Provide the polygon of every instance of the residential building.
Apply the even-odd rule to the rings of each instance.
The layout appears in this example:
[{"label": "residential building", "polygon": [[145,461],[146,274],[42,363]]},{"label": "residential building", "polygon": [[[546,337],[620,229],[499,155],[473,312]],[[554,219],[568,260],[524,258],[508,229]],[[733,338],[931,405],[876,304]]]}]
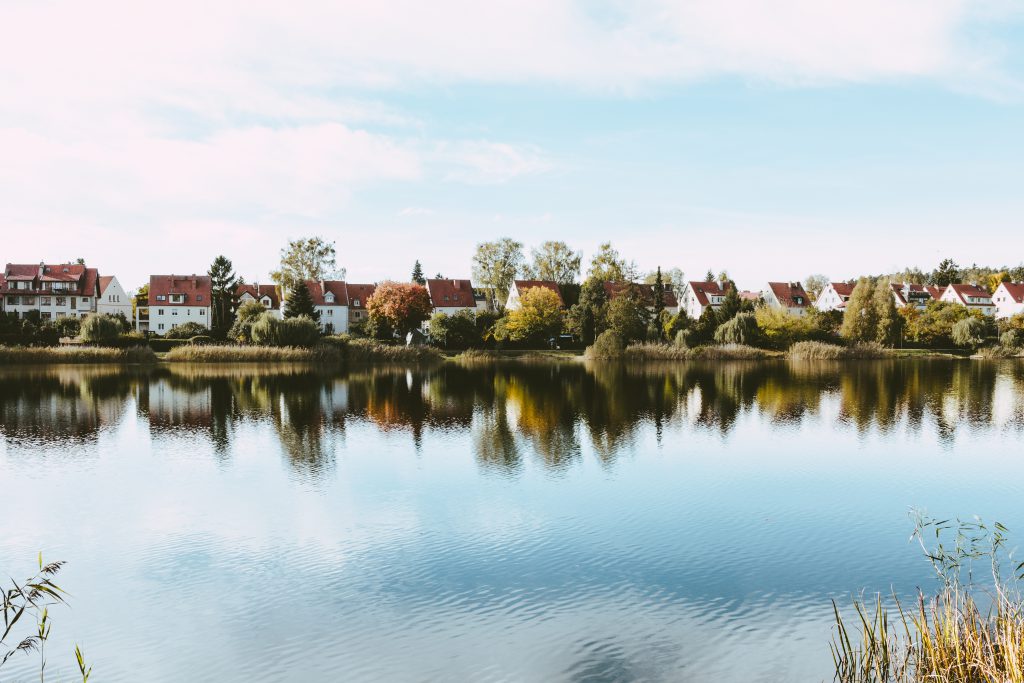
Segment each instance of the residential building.
[{"label": "residential building", "polygon": [[125,291],[115,276],[99,276],[99,295],[96,307],[96,313],[111,315],[123,315],[126,321],[131,321],[133,308],[131,298]]},{"label": "residential building", "polygon": [[559,285],[555,281],[535,280],[515,280],[510,287],[508,296],[505,307],[508,310],[516,310],[521,307],[521,295],[525,290],[538,287],[548,289],[554,292],[558,295],[560,301],[564,305]]},{"label": "residential building", "polygon": [[346,281],[321,280],[319,281],[310,281],[306,283],[313,301],[315,309],[319,314],[319,323],[323,332],[327,334],[338,334],[347,333],[349,329],[349,302]]},{"label": "residential building", "polygon": [[41,264],[7,264],[0,289],[5,311],[21,317],[32,311],[38,311],[43,321],[65,317],[82,318],[96,311],[99,288],[99,277],[97,269],[81,264]]},{"label": "residential building", "polygon": [[346,289],[349,305],[349,324],[364,321],[368,316],[368,312],[366,306],[367,301],[371,298],[374,293],[376,288],[376,284],[360,284],[346,283]]},{"label": "residential building", "polygon": [[[452,315],[461,311],[467,311],[475,314],[478,306],[478,301],[470,280],[466,279],[427,279],[426,286],[433,310],[433,311]],[[485,300],[482,307],[486,307]]]},{"label": "residential building", "polygon": [[685,311],[690,318],[698,319],[709,307],[713,310],[718,310],[723,303],[726,293],[727,283],[721,283],[710,281],[690,281],[685,284],[680,303],[680,308]]},{"label": "residential building", "polygon": [[[654,312],[656,291],[654,284],[619,282],[607,282],[603,283],[606,295],[610,301],[632,290],[636,292],[649,310]],[[665,310],[674,315],[679,312],[679,303],[671,284],[663,284],[662,289],[662,298]]]},{"label": "residential building", "polygon": [[[211,309],[212,291],[211,278],[207,275],[175,275],[151,275],[147,302],[148,314],[148,331],[161,335],[165,334],[176,327],[186,323],[197,323],[207,328],[211,325]],[[139,307],[137,307],[136,329],[143,329]]]},{"label": "residential building", "polygon": [[890,283],[896,307],[899,308],[910,305],[922,311],[929,301],[936,300],[941,296],[941,289],[934,287],[930,287],[925,285],[908,283]]},{"label": "residential building", "polygon": [[996,290],[992,298],[996,311],[995,316],[998,318],[1007,318],[1015,315],[1024,313],[1024,283],[1019,282],[1015,283],[1007,282],[1002,282]]},{"label": "residential building", "polygon": [[766,305],[785,310],[791,314],[801,316],[805,314],[810,306],[810,299],[800,282],[769,282],[762,295]]},{"label": "residential building", "polygon": [[235,290],[235,310],[247,302],[254,301],[262,305],[264,309],[278,319],[282,317],[281,302],[276,285],[270,284],[244,283],[238,285]]},{"label": "residential building", "polygon": [[970,310],[976,310],[987,316],[993,316],[996,311],[991,295],[987,289],[981,287],[974,283],[968,284],[949,284],[941,295],[940,300],[966,306]]},{"label": "residential building", "polygon": [[832,282],[825,286],[813,304],[819,311],[845,311],[846,305],[853,291],[854,285],[847,282]]}]

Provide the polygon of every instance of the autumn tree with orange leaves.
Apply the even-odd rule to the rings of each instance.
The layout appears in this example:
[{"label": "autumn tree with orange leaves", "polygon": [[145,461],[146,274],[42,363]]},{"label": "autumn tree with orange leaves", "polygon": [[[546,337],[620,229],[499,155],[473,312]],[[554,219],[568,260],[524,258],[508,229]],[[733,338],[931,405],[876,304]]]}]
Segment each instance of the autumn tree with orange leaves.
[{"label": "autumn tree with orange leaves", "polygon": [[377,286],[373,294],[366,302],[366,306],[371,324],[375,327],[385,326],[393,330],[400,336],[404,336],[409,332],[420,327],[423,321],[429,318],[432,308],[428,293],[424,286],[413,283],[383,282]]}]

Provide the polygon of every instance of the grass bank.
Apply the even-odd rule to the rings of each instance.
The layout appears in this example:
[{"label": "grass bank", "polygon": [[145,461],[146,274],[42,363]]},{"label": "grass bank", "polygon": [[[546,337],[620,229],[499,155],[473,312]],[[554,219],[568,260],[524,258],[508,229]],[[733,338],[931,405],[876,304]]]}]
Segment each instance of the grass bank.
[{"label": "grass bank", "polygon": [[340,364],[343,359],[342,351],[336,347],[328,345],[320,345],[310,348],[230,345],[185,345],[172,348],[163,356],[163,360],[170,362],[215,363],[282,363],[311,362]]},{"label": "grass bank", "polygon": [[581,358],[581,354],[575,351],[557,350],[497,350],[469,349],[451,356],[449,359],[455,362],[466,365],[499,363],[527,363],[575,362]]},{"label": "grass bank", "polygon": [[112,348],[81,346],[61,347],[12,347],[0,346],[0,365],[37,364],[62,364],[66,363],[83,364],[114,363],[128,364],[137,363],[151,363],[157,360],[151,348],[139,346],[127,348]]},{"label": "grass bank", "polygon": [[698,360],[759,360],[775,357],[776,353],[740,344],[731,344],[688,348],[674,345],[654,343],[635,343],[627,346],[622,353],[621,358],[628,361],[675,361]]},{"label": "grass bank", "polygon": [[786,354],[789,359],[796,360],[832,360],[875,359],[892,357],[892,351],[876,343],[861,343],[850,346],[842,346],[814,341],[803,341],[792,345]]}]

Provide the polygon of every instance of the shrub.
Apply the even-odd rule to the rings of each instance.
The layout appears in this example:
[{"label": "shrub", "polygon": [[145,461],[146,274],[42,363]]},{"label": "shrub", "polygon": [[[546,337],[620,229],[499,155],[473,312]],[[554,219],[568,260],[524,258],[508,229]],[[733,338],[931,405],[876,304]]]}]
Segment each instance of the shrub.
[{"label": "shrub", "polygon": [[241,305],[236,313],[235,320],[228,332],[227,337],[232,340],[245,343],[251,342],[251,330],[252,326],[266,311],[263,305],[256,301],[248,301]]},{"label": "shrub", "polygon": [[624,351],[625,345],[621,336],[615,330],[606,330],[599,335],[592,346],[588,347],[585,352],[585,357],[589,359],[612,359],[622,357]]},{"label": "shrub", "polygon": [[891,355],[889,351],[877,342],[865,342],[846,347],[814,341],[805,341],[794,344],[789,350],[787,357],[796,360],[832,360],[881,358]]},{"label": "shrub", "polygon": [[738,314],[718,327],[714,336],[715,342],[719,344],[737,344],[752,345],[760,341],[760,333],[755,314],[747,312]]},{"label": "shrub", "polygon": [[951,331],[951,337],[953,342],[959,346],[971,348],[976,348],[984,342],[987,327],[984,321],[976,317],[972,316],[961,320],[954,324]]},{"label": "shrub", "polygon": [[202,324],[195,322],[188,322],[175,326],[164,334],[164,338],[169,339],[181,339],[186,340],[198,335],[203,335],[208,334],[208,329]]},{"label": "shrub", "polygon": [[1004,347],[1012,349],[1018,349],[1024,346],[1024,330],[1016,328],[1012,328],[1003,333],[1000,337],[1000,344]]},{"label": "shrub", "polygon": [[311,347],[317,342],[320,336],[319,327],[312,319],[302,316],[280,320],[269,312],[261,315],[251,327],[251,337],[254,344],[265,346],[278,346]]},{"label": "shrub", "polygon": [[53,324],[61,337],[66,337],[73,338],[78,337],[81,331],[81,321],[77,318],[66,316],[54,320]]},{"label": "shrub", "polygon": [[103,345],[113,344],[118,340],[122,332],[122,327],[120,321],[109,315],[92,314],[81,322],[79,337],[81,341],[92,344]]},{"label": "shrub", "polygon": [[435,344],[448,349],[464,349],[479,345],[482,340],[474,318],[474,314],[466,310],[450,315],[440,312],[435,313],[430,319],[429,330],[431,341]]}]

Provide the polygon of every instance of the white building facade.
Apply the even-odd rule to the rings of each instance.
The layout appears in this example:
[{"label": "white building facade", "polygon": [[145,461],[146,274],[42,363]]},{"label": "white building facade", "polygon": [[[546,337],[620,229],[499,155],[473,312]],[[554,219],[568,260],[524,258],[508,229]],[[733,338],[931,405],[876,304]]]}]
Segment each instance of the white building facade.
[{"label": "white building facade", "polygon": [[97,301],[96,312],[101,314],[112,315],[122,314],[130,323],[133,313],[132,298],[127,294],[115,276],[100,276],[99,281],[99,295]]},{"label": "white building facade", "polygon": [[[197,323],[209,329],[211,323],[211,309],[212,289],[210,277],[206,275],[151,275],[148,299],[148,330],[152,333],[163,335],[184,323]],[[136,329],[141,329],[137,310]]]},{"label": "white building facade", "polygon": [[709,307],[713,310],[718,310],[724,301],[725,291],[719,283],[708,281],[703,282],[695,281],[690,281],[685,284],[679,304],[680,309],[686,312],[690,318],[698,319]]},{"label": "white building facade", "polygon": [[975,284],[949,284],[942,294],[940,300],[965,306],[970,310],[978,311],[987,316],[995,316],[996,310],[991,294],[985,289]]},{"label": "white building facade", "polygon": [[820,293],[814,303],[815,308],[822,312],[835,311],[845,311],[848,302],[853,290],[854,285],[844,282],[834,282],[828,284]]},{"label": "white building facade", "polygon": [[998,287],[992,297],[993,303],[996,311],[994,315],[998,318],[1008,318],[1015,315],[1024,314],[1024,282],[1012,283],[1002,282]]},{"label": "white building facade", "polygon": [[98,271],[83,264],[8,264],[0,281],[0,294],[3,300],[3,310],[8,313],[14,313],[20,318],[34,311],[38,312],[42,320],[53,320],[66,317],[83,318],[96,311],[99,281]]}]

